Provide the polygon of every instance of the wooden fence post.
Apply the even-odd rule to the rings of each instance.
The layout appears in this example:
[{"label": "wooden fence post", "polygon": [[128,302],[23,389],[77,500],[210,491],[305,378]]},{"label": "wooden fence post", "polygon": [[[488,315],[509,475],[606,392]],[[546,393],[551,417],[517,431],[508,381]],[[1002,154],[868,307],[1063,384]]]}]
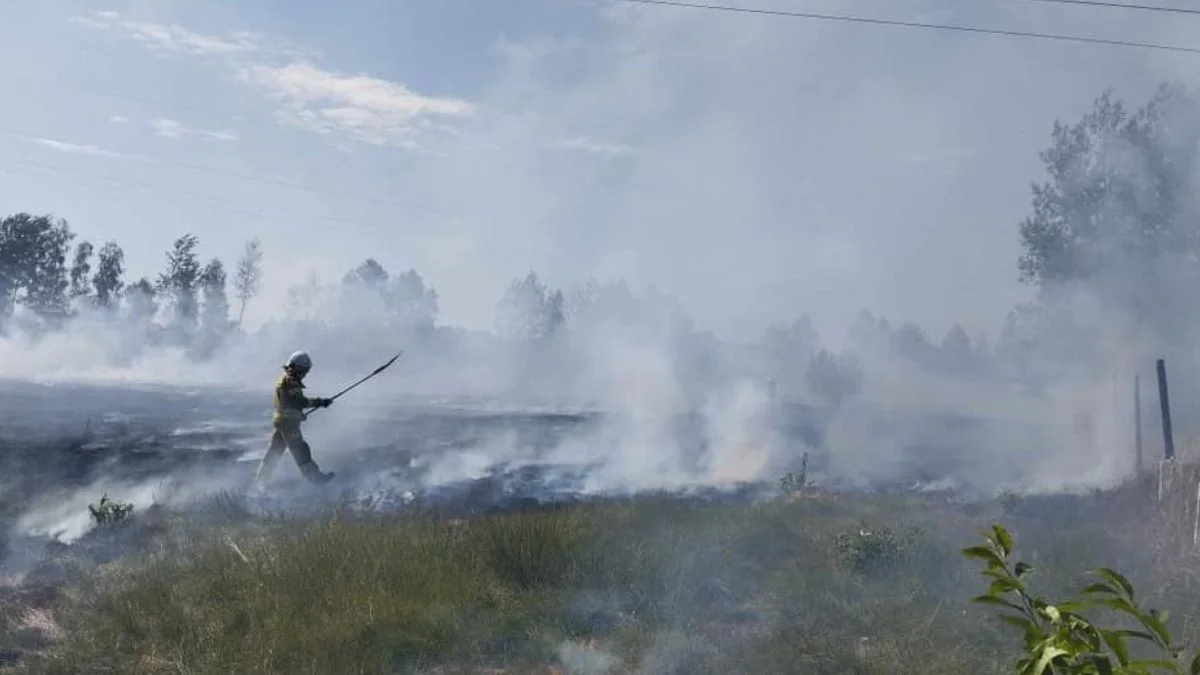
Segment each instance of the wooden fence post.
[{"label": "wooden fence post", "polygon": [[1164,446],[1164,458],[1169,461],[1174,459],[1175,452],[1171,422],[1168,386],[1164,359],[1159,358],[1156,363],[1157,375]]},{"label": "wooden fence post", "polygon": [[1139,476],[1143,468],[1143,450],[1142,427],[1141,411],[1140,388],[1140,374],[1135,374],[1134,383],[1134,407],[1135,443],[1136,471]]}]

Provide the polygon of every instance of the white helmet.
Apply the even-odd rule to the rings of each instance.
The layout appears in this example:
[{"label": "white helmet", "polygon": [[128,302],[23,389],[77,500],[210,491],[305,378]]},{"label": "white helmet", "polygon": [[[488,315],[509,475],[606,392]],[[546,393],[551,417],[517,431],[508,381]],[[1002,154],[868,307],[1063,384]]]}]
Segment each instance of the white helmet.
[{"label": "white helmet", "polygon": [[284,367],[300,373],[306,373],[311,369],[312,365],[311,359],[307,353],[303,351],[296,351],[290,355]]}]

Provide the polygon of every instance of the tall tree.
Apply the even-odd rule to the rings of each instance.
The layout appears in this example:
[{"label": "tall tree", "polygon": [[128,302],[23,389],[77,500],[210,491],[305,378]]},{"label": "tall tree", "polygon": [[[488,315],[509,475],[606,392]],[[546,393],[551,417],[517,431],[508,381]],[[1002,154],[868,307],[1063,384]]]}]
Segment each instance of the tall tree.
[{"label": "tall tree", "polygon": [[944,355],[956,364],[966,365],[974,356],[971,340],[965,329],[959,324],[954,324],[943,338],[940,348]]},{"label": "tall tree", "polygon": [[435,289],[427,287],[423,279],[415,269],[411,269],[391,279],[388,295],[390,308],[394,316],[406,327],[424,330],[432,329],[436,322],[439,310],[439,296]]},{"label": "tall tree", "polygon": [[125,294],[127,309],[130,319],[138,323],[147,324],[153,321],[159,310],[156,289],[149,279],[143,277],[126,289]]},{"label": "tall tree", "polygon": [[67,295],[69,284],[67,260],[74,235],[64,220],[53,218],[47,215],[36,216],[26,213],[19,213],[0,220],[0,315],[0,320],[9,317],[15,304],[21,303],[45,319],[60,320],[67,316],[69,305]]},{"label": "tall tree", "polygon": [[765,330],[760,340],[760,345],[773,378],[787,387],[802,385],[811,360],[821,348],[819,336],[810,317],[805,314],[788,325],[783,323],[775,323]]},{"label": "tall tree", "polygon": [[237,326],[241,328],[246,307],[249,301],[255,297],[259,291],[262,272],[262,254],[261,245],[258,239],[252,239],[246,242],[242,255],[237,264],[233,281],[235,296],[239,304]]},{"label": "tall tree", "polygon": [[1191,307],[1195,289],[1200,282],[1200,206],[1194,198],[1194,187],[1200,175],[1200,100],[1194,92],[1177,84],[1162,85],[1144,107],[1132,112],[1108,90],[1101,95],[1080,121],[1070,126],[1055,121],[1051,146],[1040,154],[1050,179],[1032,186],[1032,213],[1019,226],[1023,252],[1017,263],[1022,281],[1037,286],[1044,301],[1055,298],[1062,289],[1087,289],[1108,312],[1118,311],[1126,320],[1162,340],[1186,343],[1199,322]]},{"label": "tall tree", "polygon": [[203,268],[200,279],[203,303],[202,324],[206,333],[213,336],[223,335],[229,327],[229,305],[226,286],[227,278],[222,262],[218,259],[214,258]]},{"label": "tall tree", "polygon": [[389,284],[390,276],[386,269],[374,258],[368,258],[344,276],[337,292],[337,301],[334,307],[336,317],[335,321],[341,325],[380,328],[393,322]]},{"label": "tall tree", "polygon": [[849,329],[847,338],[848,344],[853,351],[864,354],[881,351],[889,348],[893,338],[893,329],[889,321],[883,317],[877,317],[868,311],[862,309]]},{"label": "tall tree", "polygon": [[93,245],[89,241],[83,240],[76,245],[69,274],[70,292],[71,298],[77,300],[86,300],[91,294],[90,276],[91,272],[91,261],[94,251]]},{"label": "tall tree", "polygon": [[0,221],[0,326],[12,316],[23,283],[24,271],[20,262],[22,244],[19,235],[16,216],[9,216]]},{"label": "tall tree", "polygon": [[895,354],[909,360],[922,365],[928,365],[935,351],[933,344],[924,329],[914,322],[905,322],[901,326],[891,333],[891,346]]},{"label": "tall tree", "polygon": [[285,310],[289,318],[299,321],[316,321],[320,315],[323,304],[323,296],[329,289],[321,283],[315,272],[310,271],[302,283],[293,284],[288,287],[286,294]]},{"label": "tall tree", "polygon": [[202,270],[195,250],[198,244],[198,238],[194,235],[187,233],[175,240],[171,250],[167,252],[167,267],[158,279],[158,288],[165,299],[170,302],[173,315],[172,325],[178,330],[189,331],[195,328],[198,322],[199,299],[197,293]]},{"label": "tall tree", "polygon": [[981,358],[983,352],[976,352],[975,346],[965,329],[960,324],[955,324],[949,330],[942,340],[938,352],[937,366],[948,375],[956,377],[973,376],[979,374],[984,363]]},{"label": "tall tree", "polygon": [[389,275],[385,268],[374,258],[368,258],[344,277],[343,282],[348,285],[357,286],[384,294],[389,279]]},{"label": "tall tree", "polygon": [[863,385],[863,374],[857,359],[850,355],[836,356],[822,348],[810,361],[806,375],[810,390],[815,396],[834,406],[838,406],[847,399],[859,393]]},{"label": "tall tree", "polygon": [[527,340],[533,341],[548,338],[561,326],[564,320],[563,296],[560,291],[552,292],[538,278],[535,272],[531,272],[523,279],[513,280],[509,288],[497,304],[495,320],[497,334],[504,339]]},{"label": "tall tree", "polygon": [[99,308],[110,311],[115,309],[123,288],[124,262],[124,252],[116,242],[109,241],[102,246],[97,255],[97,266],[92,282],[95,293],[95,303]]}]

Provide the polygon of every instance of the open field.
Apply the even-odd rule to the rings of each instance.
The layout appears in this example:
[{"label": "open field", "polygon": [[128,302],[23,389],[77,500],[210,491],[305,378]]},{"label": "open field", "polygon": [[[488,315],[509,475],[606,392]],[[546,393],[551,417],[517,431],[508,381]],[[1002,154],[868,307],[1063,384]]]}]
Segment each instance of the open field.
[{"label": "open field", "polygon": [[[1183,644],[1200,641],[1200,585],[1190,557],[1175,546],[1155,509],[1151,480],[1103,494],[955,505],[930,497],[801,496],[757,505],[693,503],[669,497],[557,507],[458,519],[428,513],[383,517],[341,509],[312,520],[252,517],[235,498],[221,498],[187,512],[152,509],[115,528],[100,528],[63,553],[67,560],[34,570],[20,591],[8,591],[3,648],[18,673],[379,673],[440,672],[709,673],[1010,673],[1019,642],[988,609],[968,602],[987,588],[976,564],[961,557],[960,549],[980,542],[980,531],[994,523],[1006,523],[1017,541],[1017,556],[1034,564],[1036,590],[1056,599],[1081,587],[1085,569],[1107,565],[1128,573],[1145,605],[1171,610],[1170,626]],[[137,552],[94,566],[129,549]]]},{"label": "open field", "polygon": [[[586,452],[564,455],[562,448],[604,447],[593,414],[499,412],[465,406],[411,406],[348,419],[338,410],[309,426],[317,457],[344,480],[339,490],[316,492],[299,486],[286,458],[275,497],[247,497],[235,488],[252,470],[265,435],[257,398],[226,393],[25,386],[0,391],[8,415],[0,432],[0,544],[0,667],[15,673],[783,673],[1010,673],[1020,647],[1019,635],[970,599],[988,588],[978,563],[960,555],[994,524],[1005,524],[1017,539],[1016,557],[1035,565],[1034,589],[1052,599],[1081,588],[1087,569],[1105,565],[1129,574],[1144,604],[1171,610],[1170,625],[1180,643],[1200,645],[1200,591],[1191,543],[1196,476],[1170,484],[1166,503],[1157,503],[1155,476],[1089,495],[969,499],[961,492],[827,491],[769,480],[666,492],[579,490],[598,475]],[[918,443],[904,452],[911,481],[961,477],[975,460],[961,450],[984,431],[931,419],[919,423],[928,438],[956,439],[938,448]],[[798,416],[781,421],[783,467],[811,451],[810,478],[821,475],[820,426]],[[105,494],[136,505],[132,517],[115,526],[93,528],[87,507]],[[675,471],[704,476],[705,448],[681,442]],[[690,438],[685,424],[674,438]]]}]

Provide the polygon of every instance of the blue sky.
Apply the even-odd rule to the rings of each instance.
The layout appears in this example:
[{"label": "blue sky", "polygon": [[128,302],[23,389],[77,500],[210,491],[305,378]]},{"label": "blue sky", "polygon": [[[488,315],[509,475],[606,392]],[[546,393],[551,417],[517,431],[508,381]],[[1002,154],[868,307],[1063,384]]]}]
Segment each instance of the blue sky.
[{"label": "blue sky", "polygon": [[[768,322],[812,311],[821,326],[836,332],[862,307],[923,322],[936,332],[959,320],[980,331],[994,331],[1008,306],[1026,294],[1015,281],[1016,226],[1028,210],[1030,181],[1042,178],[1038,158],[1054,118],[1074,120],[1107,85],[1138,102],[1163,78],[1192,78],[1200,57],[942,32],[836,24],[586,0],[349,0],[343,3],[152,0],[101,2],[26,0],[8,4],[0,30],[0,71],[7,85],[0,120],[0,211],[54,212],[92,241],[119,240],[134,276],[156,273],[171,240],[187,230],[200,235],[204,253],[232,262],[247,236],[260,236],[267,252],[264,298],[247,312],[251,321],[280,314],[285,288],[312,272],[330,279],[369,255],[396,271],[414,267],[441,292],[445,320],[484,327],[507,280],[534,268],[554,285],[569,286],[589,276],[625,278],[678,295],[704,327],[731,338],[753,338]],[[1200,18],[1046,5],[1025,0],[859,2],[743,0],[727,4],[843,13],[1188,44],[1200,43]]]}]

